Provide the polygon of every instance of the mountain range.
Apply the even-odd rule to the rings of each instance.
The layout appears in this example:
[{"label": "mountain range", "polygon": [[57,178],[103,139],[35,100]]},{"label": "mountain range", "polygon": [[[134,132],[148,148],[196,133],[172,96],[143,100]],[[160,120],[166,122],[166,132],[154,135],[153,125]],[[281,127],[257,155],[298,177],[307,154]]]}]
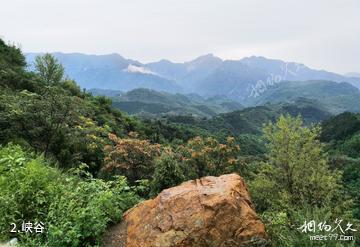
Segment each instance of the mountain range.
[{"label": "mountain range", "polygon": [[[111,89],[126,91],[142,87],[145,88],[153,89],[170,92],[178,92],[182,90],[180,86],[173,80],[166,79],[165,77],[159,76],[143,67],[142,64],[134,60],[126,59],[117,54],[101,55],[88,55],[77,53],[71,53],[67,54],[63,53],[52,53],[64,67],[67,75],[72,79],[73,79],[82,87],[88,89],[94,88]],[[25,55],[28,62],[30,71],[33,67],[36,56],[43,54],[41,53],[29,53]]]},{"label": "mountain range", "polygon": [[[125,58],[117,54],[103,55],[88,55],[77,53],[52,53],[62,63],[68,76],[78,82],[81,87],[88,89],[95,88],[128,91],[138,88],[145,88],[173,93],[196,93],[204,97],[223,96],[244,104],[255,101],[267,91],[285,81],[316,81],[320,80],[338,82],[346,82],[360,89],[360,79],[352,73],[347,76],[321,70],[312,69],[302,64],[254,56],[236,60],[223,60],[211,54],[205,55],[185,63],[176,63],[166,60],[150,63],[142,63],[138,61]],[[36,56],[42,53],[27,53],[26,58],[31,70]]]},{"label": "mountain range", "polygon": [[[95,96],[100,95],[111,97],[114,107],[133,115],[145,117],[151,117],[189,115],[196,117],[212,117],[222,113],[240,110],[246,107],[285,103],[290,104],[311,106],[329,114],[338,114],[346,111],[355,112],[360,112],[360,90],[349,83],[344,82],[336,83],[338,82],[319,80],[312,80],[308,81],[282,81],[270,87],[258,97],[253,97],[249,98],[242,104],[225,96],[216,96],[206,97],[193,93],[187,94],[160,92],[150,89],[139,88],[127,92],[105,89],[93,89],[87,90]],[[305,110],[302,114],[306,114]]]}]

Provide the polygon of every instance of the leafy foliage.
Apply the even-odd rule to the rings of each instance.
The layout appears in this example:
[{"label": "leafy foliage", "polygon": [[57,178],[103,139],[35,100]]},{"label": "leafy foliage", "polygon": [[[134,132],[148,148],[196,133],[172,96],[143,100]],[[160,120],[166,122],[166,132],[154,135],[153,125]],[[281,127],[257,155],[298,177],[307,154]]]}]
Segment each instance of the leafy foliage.
[{"label": "leafy foliage", "polygon": [[158,91],[143,88],[139,88],[119,95],[113,96],[115,93],[96,90],[91,91],[95,93],[106,93],[112,96],[113,104],[114,107],[131,114],[146,117],[156,117],[170,115],[191,115],[199,117],[210,117],[220,113],[228,112],[234,110],[242,109],[243,107],[241,104],[226,97],[216,97],[206,99],[198,95],[194,96],[195,95],[172,94],[164,92],[156,92]]},{"label": "leafy foliage", "polygon": [[[37,244],[46,242],[50,246],[82,246],[99,243],[100,237],[109,223],[119,221],[123,212],[137,202],[139,198],[128,185],[124,177],[119,177],[115,180],[107,182],[92,178],[90,174],[86,173],[86,179],[80,179],[78,175],[82,170],[78,169],[69,174],[65,174],[54,168],[49,167],[43,157],[37,157],[23,151],[19,146],[9,145],[0,149],[0,215],[0,240],[4,240],[9,237],[10,223],[15,223],[21,227],[22,221],[41,222],[46,223],[46,235],[35,235]],[[17,236],[24,240],[28,237],[24,232]]]},{"label": "leafy foliage", "polygon": [[333,117],[322,123],[322,128],[323,130],[321,135],[321,139],[324,141],[329,142],[332,140],[342,140],[352,135],[358,131],[360,131],[360,119],[359,114],[352,113],[348,112],[344,112],[346,113],[343,113]]},{"label": "leafy foliage", "polygon": [[[133,138],[126,138],[122,139],[117,137],[116,135],[110,134],[109,137],[114,143],[114,146],[107,145],[106,149],[107,155],[105,158],[105,163],[104,170],[105,170],[114,174],[121,173],[119,174],[124,174],[128,177],[130,182],[134,182],[141,179],[149,179],[153,173],[155,168],[154,162],[155,158],[160,155],[160,145],[152,144],[146,140],[140,140]],[[131,134],[135,137],[136,133]]]},{"label": "leafy foliage", "polygon": [[177,185],[184,181],[185,181],[185,177],[183,169],[180,162],[178,161],[179,159],[175,153],[170,150],[165,150],[160,157],[156,160],[155,165],[155,169],[153,177],[151,184],[151,194],[154,196],[160,192],[164,189],[172,187]]},{"label": "leafy foliage", "polygon": [[47,84],[56,84],[61,82],[63,78],[64,74],[64,69],[62,65],[58,62],[56,58],[55,58],[50,54],[48,53],[44,55],[36,57],[35,66],[36,71],[39,76],[44,83]]},{"label": "leafy foliage", "polygon": [[196,178],[205,176],[210,175],[217,176],[221,174],[233,171],[238,164],[237,153],[239,152],[240,148],[235,142],[234,138],[228,136],[226,144],[219,143],[216,139],[210,137],[206,138],[196,137],[196,138],[189,140],[187,144],[183,146],[179,146],[179,151],[182,155],[182,159],[184,163],[184,166],[186,169],[185,173],[187,178]]},{"label": "leafy foliage", "polygon": [[352,219],[351,214],[352,202],[348,200],[344,192],[341,180],[341,173],[335,170],[331,171],[328,165],[328,162],[323,150],[323,146],[318,140],[320,128],[316,127],[302,127],[302,122],[300,118],[292,118],[289,116],[281,116],[276,124],[269,124],[264,129],[265,136],[268,141],[268,161],[263,163],[254,178],[250,183],[250,190],[257,209],[262,213],[265,222],[269,227],[269,233],[273,241],[273,245],[277,246],[286,239],[288,246],[313,246],[311,242],[299,233],[293,226],[299,226],[302,224],[301,220],[312,220],[319,216],[319,212],[333,220],[337,217],[348,219]]},{"label": "leafy foliage", "polygon": [[210,119],[202,119],[189,116],[172,116],[166,118],[171,122],[185,124],[189,126],[196,126],[207,130],[211,133],[216,133],[223,132],[229,135],[234,135],[249,134],[258,135],[262,134],[263,123],[264,124],[270,121],[273,122],[277,120],[282,114],[289,114],[294,117],[301,115],[306,125],[310,125],[314,123],[318,123],[331,117],[331,114],[321,107],[317,106],[314,102],[306,99],[299,99],[292,103],[287,103],[267,104],[259,106],[251,107],[227,113],[220,114]]}]

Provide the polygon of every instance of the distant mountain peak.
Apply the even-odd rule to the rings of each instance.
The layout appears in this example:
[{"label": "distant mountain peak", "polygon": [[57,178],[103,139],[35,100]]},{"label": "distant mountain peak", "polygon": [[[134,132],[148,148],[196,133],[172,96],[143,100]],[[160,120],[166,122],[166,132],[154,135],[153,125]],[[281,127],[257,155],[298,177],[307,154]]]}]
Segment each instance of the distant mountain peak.
[{"label": "distant mountain peak", "polygon": [[205,58],[219,58],[217,57],[212,53],[209,53],[198,57],[198,59]]},{"label": "distant mountain peak", "polygon": [[253,55],[251,56],[242,58],[240,61],[246,63],[268,63],[289,64],[301,66],[306,67],[304,64],[300,63],[285,61],[279,59],[267,58],[268,57],[260,56]]},{"label": "distant mountain peak", "polygon": [[246,57],[245,57],[239,60],[244,63],[288,63],[282,60],[269,58],[263,56],[259,56],[254,55]]},{"label": "distant mountain peak", "polygon": [[148,63],[151,64],[155,63],[164,64],[175,64],[173,62],[167,59],[162,59],[156,62]]},{"label": "distant mountain peak", "polygon": [[263,56],[252,55],[250,56],[242,58],[245,59],[258,59],[269,60],[269,59]]},{"label": "distant mountain peak", "polygon": [[207,54],[200,56],[193,60],[187,63],[203,63],[212,62],[214,61],[219,62],[224,61],[220,58],[215,56],[214,54],[210,53],[208,54]]},{"label": "distant mountain peak", "polygon": [[202,56],[201,56],[189,62],[185,63],[188,71],[192,71],[200,68],[201,69],[206,69],[213,68],[221,64],[223,61],[221,58],[217,57],[212,54],[207,54]]}]

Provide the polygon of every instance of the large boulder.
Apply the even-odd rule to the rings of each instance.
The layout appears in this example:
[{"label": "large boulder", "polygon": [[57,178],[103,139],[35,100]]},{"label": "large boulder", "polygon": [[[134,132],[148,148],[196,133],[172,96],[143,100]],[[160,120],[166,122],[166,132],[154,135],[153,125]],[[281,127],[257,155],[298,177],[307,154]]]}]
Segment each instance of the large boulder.
[{"label": "large boulder", "polygon": [[256,214],[245,184],[242,178],[235,174],[216,177],[210,176],[182,183],[181,185],[164,190],[154,199],[142,202],[126,212],[121,223],[111,228],[104,236],[104,246],[135,247],[186,247],[193,246],[200,247],[204,246],[214,247],[237,246],[264,246],[267,238],[265,231],[265,227]]}]

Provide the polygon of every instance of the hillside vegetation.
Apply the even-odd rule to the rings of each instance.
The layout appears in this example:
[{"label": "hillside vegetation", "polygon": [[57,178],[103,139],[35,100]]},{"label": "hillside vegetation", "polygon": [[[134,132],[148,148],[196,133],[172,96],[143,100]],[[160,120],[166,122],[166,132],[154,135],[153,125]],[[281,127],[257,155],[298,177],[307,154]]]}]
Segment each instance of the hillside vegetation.
[{"label": "hillside vegetation", "polygon": [[338,114],[345,111],[360,112],[360,90],[348,83],[344,82],[340,83],[329,81],[314,81],[288,81],[277,84],[271,87],[260,96],[256,98],[250,99],[248,103],[251,104],[261,105],[270,102],[276,103],[277,102],[294,102],[300,97],[301,97],[316,101],[324,107],[325,109],[333,114]]},{"label": "hillside vegetation", "polygon": [[294,103],[287,103],[267,104],[260,106],[250,107],[240,110],[227,113],[221,114],[209,119],[202,119],[190,116],[172,116],[165,118],[170,122],[185,124],[191,126],[197,126],[208,130],[211,132],[225,131],[232,135],[245,134],[261,134],[265,123],[276,121],[282,114],[289,114],[294,117],[302,116],[305,124],[308,125],[315,124],[329,118],[332,114],[327,111],[322,105],[317,104],[317,102],[303,98],[298,98]]},{"label": "hillside vegetation", "polygon": [[192,94],[185,95],[183,94],[172,94],[164,92],[160,92],[150,89],[140,88],[124,93],[116,93],[116,91],[106,90],[108,91],[91,89],[90,92],[96,95],[103,95],[108,96],[112,99],[113,107],[130,114],[145,117],[157,118],[158,117],[170,115],[191,115],[195,117],[211,117],[221,113],[237,110],[244,108],[241,104],[225,97],[219,97],[204,98],[198,95]]}]

